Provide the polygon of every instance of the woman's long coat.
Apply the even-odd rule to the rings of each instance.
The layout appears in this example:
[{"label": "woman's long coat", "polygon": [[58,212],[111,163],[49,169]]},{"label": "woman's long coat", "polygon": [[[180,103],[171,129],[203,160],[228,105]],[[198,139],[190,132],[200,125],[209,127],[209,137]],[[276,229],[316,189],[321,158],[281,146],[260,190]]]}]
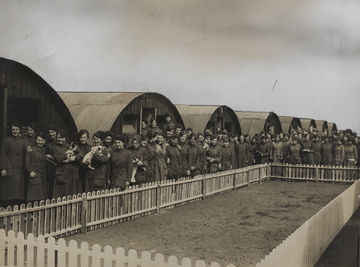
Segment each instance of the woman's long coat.
[{"label": "woman's long coat", "polygon": [[167,179],[167,174],[166,157],[167,159],[166,152],[166,145],[164,144],[155,144],[155,152],[157,164],[157,166],[155,169],[155,181],[162,181]]},{"label": "woman's long coat", "polygon": [[321,156],[322,164],[325,165],[332,165],[333,163],[333,144],[329,142],[326,142],[321,145]]},{"label": "woman's long coat", "polygon": [[46,168],[46,156],[47,148],[44,146],[40,147],[36,145],[31,146],[32,151],[28,151],[26,155],[25,163],[25,167],[28,173],[34,172],[36,174],[35,177],[31,177],[28,174],[27,181],[27,188],[26,201],[32,201],[43,200],[47,199],[47,191]]},{"label": "woman's long coat", "polygon": [[[222,156],[222,154],[221,147],[217,145],[210,145],[210,146],[206,153],[207,157],[208,171],[208,173],[214,173],[218,171],[219,164],[221,160]],[[210,162],[211,159],[213,159],[213,162]]]},{"label": "woman's long coat", "polygon": [[[146,183],[146,170],[145,166],[138,166],[136,162],[133,161],[133,172],[135,167],[136,169],[135,180],[136,184],[140,184]],[[130,147],[129,149],[132,155],[132,157],[143,162],[146,157],[146,148],[142,146],[139,146],[136,150],[134,147]]]},{"label": "woman's long coat", "polygon": [[124,148],[122,149],[112,149],[111,153],[110,162],[110,177],[111,187],[114,188],[120,188],[121,190],[125,190],[126,186],[126,182],[130,182],[133,170],[133,158],[131,153],[128,149]]},{"label": "woman's long coat", "polygon": [[358,154],[357,149],[355,145],[346,145],[344,148],[345,155],[344,162],[346,166],[352,166],[352,167],[356,166],[356,163],[358,159]]},{"label": "woman's long coat", "polygon": [[168,173],[167,177],[169,178],[167,179],[173,179],[177,180],[181,176],[182,164],[181,151],[179,146],[170,144],[166,148],[167,156],[169,160],[169,163],[167,163]]},{"label": "woman's long coat", "polygon": [[92,170],[90,169],[86,172],[85,181],[85,192],[89,192],[101,190],[105,190],[107,187],[107,182],[109,178],[108,165],[109,167],[109,159],[110,153],[108,149],[104,148],[101,153],[95,152],[93,155],[92,161],[91,162],[91,166],[96,170]]},{"label": "woman's long coat", "polygon": [[146,148],[145,159],[144,157],[144,162],[143,162],[147,170],[146,173],[146,183],[155,182],[155,170],[157,166],[156,154],[155,147],[155,143],[153,142],[148,142],[145,148]]},{"label": "woman's long coat", "polygon": [[1,184],[1,196],[2,200],[25,200],[25,191],[24,166],[25,148],[25,144],[23,139],[19,137],[9,136],[3,142],[0,151],[0,170],[6,170],[6,176],[4,177],[0,176]]},{"label": "woman's long coat", "polygon": [[281,161],[283,157],[283,146],[282,142],[272,142],[271,145],[271,157],[273,161],[273,163],[281,163]]},{"label": "woman's long coat", "polygon": [[82,160],[85,155],[91,151],[91,145],[87,144],[78,144],[78,145],[79,154],[82,156],[79,162],[79,173],[80,179],[82,186],[82,190],[85,191],[86,179],[86,175],[89,169],[89,168],[82,163]]},{"label": "woman's long coat", "polygon": [[289,150],[288,161],[290,164],[301,164],[301,157],[300,155],[302,148],[300,144],[292,144],[289,146]]},{"label": "woman's long coat", "polygon": [[[193,177],[199,174],[200,166],[199,161],[200,163],[200,158],[201,148],[196,144],[193,145],[189,144],[188,147],[189,147],[188,156],[188,167],[190,171],[190,176]],[[191,170],[191,167],[194,167],[194,170]]]},{"label": "woman's long coat", "polygon": [[70,146],[66,143],[62,145],[58,144],[54,146],[54,158],[57,165],[56,167],[54,185],[53,197],[56,198],[80,193],[82,192],[82,188],[80,179],[78,165],[79,167],[79,162],[82,157],[79,153],[75,154],[76,160],[68,163],[63,163],[67,159],[66,152]]}]

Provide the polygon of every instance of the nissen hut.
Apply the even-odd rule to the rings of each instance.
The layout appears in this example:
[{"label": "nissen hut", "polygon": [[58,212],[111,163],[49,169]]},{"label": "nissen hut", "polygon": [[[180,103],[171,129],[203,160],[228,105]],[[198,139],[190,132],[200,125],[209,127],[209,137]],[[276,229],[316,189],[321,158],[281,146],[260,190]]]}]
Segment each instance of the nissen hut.
[{"label": "nissen hut", "polygon": [[181,117],[176,108],[169,99],[158,93],[119,92],[78,92],[66,93],[64,92],[59,94],[69,109],[79,130],[86,129],[92,134],[99,130],[106,131],[111,131],[116,135],[123,133],[130,135],[140,134],[142,132],[141,127],[142,120],[148,124],[152,118],[156,119],[159,128],[165,121],[165,116],[170,114],[173,122],[183,125]]},{"label": "nissen hut", "polygon": [[331,135],[337,131],[338,129],[336,124],[331,122],[328,122],[328,131],[329,135]]},{"label": "nissen hut", "polygon": [[292,130],[298,130],[302,128],[302,126],[301,122],[299,118],[283,116],[279,116],[279,119],[281,123],[282,127],[283,133],[286,133],[291,134]]},{"label": "nissen hut", "polygon": [[11,60],[0,58],[0,143],[9,133],[9,127],[12,122],[18,122],[22,127],[22,134],[26,136],[27,126],[31,123],[37,123],[39,131],[45,131],[50,124],[69,131],[70,139],[75,140],[77,132],[75,123],[69,111],[64,103],[55,90],[37,74],[29,68],[21,64]]},{"label": "nissen hut", "polygon": [[245,134],[249,134],[251,138],[256,134],[262,131],[273,134],[278,134],[282,132],[282,127],[279,118],[275,113],[271,112],[255,112],[235,111],[242,128],[242,132]]},{"label": "nissen hut", "polygon": [[328,125],[327,121],[321,120],[316,120],[315,123],[316,123],[316,127],[318,131],[327,131],[328,129]]},{"label": "nissen hut", "polygon": [[313,129],[317,128],[317,126],[315,120],[311,119],[304,118],[300,119],[302,126],[302,128],[306,130],[307,131],[312,132]]},{"label": "nissen hut", "polygon": [[175,105],[181,115],[184,122],[185,128],[192,128],[194,133],[204,133],[205,131],[209,131],[213,134],[217,134],[217,129],[225,129],[229,132],[237,135],[241,135],[241,128],[239,122],[235,113],[232,109],[226,106],[204,105]]}]

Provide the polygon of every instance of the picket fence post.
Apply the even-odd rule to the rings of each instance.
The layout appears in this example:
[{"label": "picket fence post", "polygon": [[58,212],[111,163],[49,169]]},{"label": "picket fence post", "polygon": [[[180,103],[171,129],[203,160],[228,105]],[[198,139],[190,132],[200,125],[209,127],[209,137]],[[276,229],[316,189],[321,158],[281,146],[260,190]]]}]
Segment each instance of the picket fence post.
[{"label": "picket fence post", "polygon": [[250,170],[247,166],[246,168],[247,168],[246,172],[247,178],[246,176],[247,180],[247,185],[250,185]]},{"label": "picket fence post", "polygon": [[236,173],[234,170],[233,177],[233,190],[237,189],[236,188]]},{"label": "picket fence post", "polygon": [[160,212],[161,198],[161,191],[160,182],[157,183],[156,192],[156,213],[159,213]]},{"label": "picket fence post", "polygon": [[206,198],[206,175],[203,175],[202,184],[202,188],[203,200],[207,199]]},{"label": "picket fence post", "polygon": [[88,205],[88,201],[86,195],[82,197],[81,213],[80,217],[81,215],[80,221],[81,219],[81,233],[84,234],[86,233],[87,229],[87,219]]},{"label": "picket fence post", "polygon": [[315,168],[315,181],[318,182],[319,176],[319,165],[316,165]]}]

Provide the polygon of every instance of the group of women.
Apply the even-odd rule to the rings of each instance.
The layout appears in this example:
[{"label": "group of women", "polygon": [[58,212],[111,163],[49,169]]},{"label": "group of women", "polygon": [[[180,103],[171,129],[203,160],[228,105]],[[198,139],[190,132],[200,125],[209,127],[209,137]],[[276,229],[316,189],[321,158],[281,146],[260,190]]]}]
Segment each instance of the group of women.
[{"label": "group of women", "polygon": [[341,131],[329,137],[323,133],[311,133],[304,131],[294,131],[292,135],[280,134],[275,136],[262,132],[251,138],[247,135],[236,135],[220,129],[215,136],[208,132],[195,134],[190,128],[185,130],[180,126],[167,121],[162,127],[158,127],[154,118],[151,124],[143,130],[141,135],[129,136],[122,134],[116,136],[110,131],[97,131],[90,136],[88,130],[79,130],[76,142],[70,142],[68,134],[65,130],[50,126],[45,133],[39,132],[34,124],[29,124],[27,135],[21,137],[21,126],[15,123],[11,125],[11,135],[3,141],[0,152],[1,188],[1,206],[11,205],[50,198],[56,198],[86,192],[115,188],[123,190],[128,186],[170,179],[176,180],[182,177],[210,173],[244,167],[249,165],[269,162],[299,164],[315,164],[357,166],[359,142],[357,136],[354,141],[353,135]]}]

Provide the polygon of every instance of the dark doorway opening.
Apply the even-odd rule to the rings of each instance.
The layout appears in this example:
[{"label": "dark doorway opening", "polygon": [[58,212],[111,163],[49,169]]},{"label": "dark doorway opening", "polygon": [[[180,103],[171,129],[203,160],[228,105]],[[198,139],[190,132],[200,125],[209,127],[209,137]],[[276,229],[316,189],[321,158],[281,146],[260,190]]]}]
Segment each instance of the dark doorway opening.
[{"label": "dark doorway opening", "polygon": [[39,116],[40,100],[34,99],[20,98],[8,97],[8,104],[7,115],[8,127],[13,122],[18,122],[22,127],[22,132],[27,132],[27,126],[31,123],[39,123]]}]

